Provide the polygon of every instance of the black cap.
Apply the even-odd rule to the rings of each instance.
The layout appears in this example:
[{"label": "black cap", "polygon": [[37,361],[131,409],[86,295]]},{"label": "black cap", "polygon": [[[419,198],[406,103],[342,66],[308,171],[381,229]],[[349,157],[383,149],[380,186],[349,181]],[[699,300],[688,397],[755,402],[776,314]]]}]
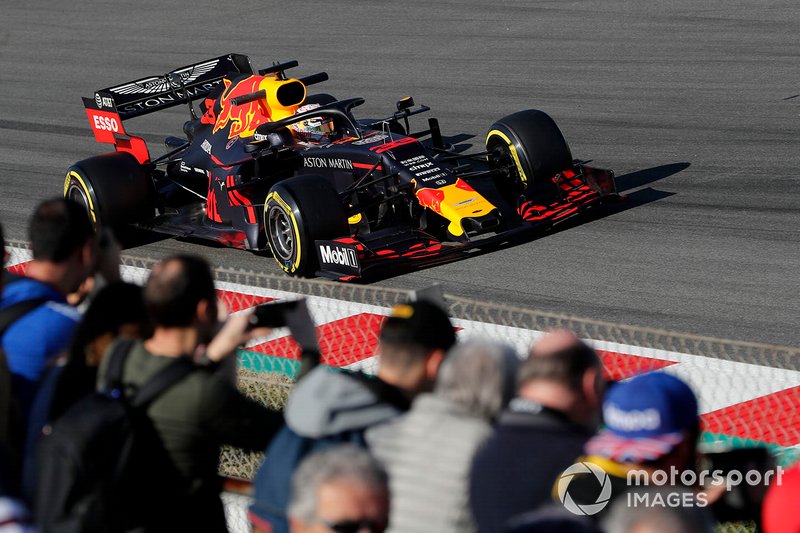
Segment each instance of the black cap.
[{"label": "black cap", "polygon": [[390,316],[384,321],[381,331],[380,338],[382,342],[411,345],[417,345],[432,349],[449,350],[456,342],[455,331],[446,313],[437,305],[427,300],[421,300],[394,306]]}]

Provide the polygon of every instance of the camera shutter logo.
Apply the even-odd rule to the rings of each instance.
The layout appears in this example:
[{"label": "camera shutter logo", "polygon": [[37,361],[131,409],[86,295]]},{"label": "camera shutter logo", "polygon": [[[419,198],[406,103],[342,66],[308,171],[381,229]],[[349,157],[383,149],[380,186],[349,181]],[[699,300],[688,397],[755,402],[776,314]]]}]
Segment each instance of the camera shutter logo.
[{"label": "camera shutter logo", "polygon": [[[576,515],[595,515],[604,509],[607,505],[611,497],[611,485],[609,477],[601,467],[589,462],[581,462],[572,465],[563,472],[559,478],[557,486],[557,492],[561,502],[567,510]],[[579,505],[573,500],[568,491],[569,485],[573,478],[576,474],[591,474],[595,476],[601,486],[601,491],[594,504],[585,504]]]}]

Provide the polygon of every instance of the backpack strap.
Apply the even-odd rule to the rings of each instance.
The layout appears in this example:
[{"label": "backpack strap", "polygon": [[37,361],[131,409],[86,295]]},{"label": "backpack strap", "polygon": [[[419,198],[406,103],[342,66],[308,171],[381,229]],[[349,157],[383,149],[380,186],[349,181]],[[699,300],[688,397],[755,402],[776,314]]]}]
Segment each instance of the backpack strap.
[{"label": "backpack strap", "polygon": [[124,364],[131,349],[135,341],[128,339],[123,339],[116,344],[109,356],[109,362],[106,369],[105,380],[105,386],[106,390],[110,390],[121,387]]},{"label": "backpack strap", "polygon": [[46,298],[38,298],[34,299],[24,300],[11,305],[0,311],[0,338],[4,335],[7,329],[16,321],[48,301]]},{"label": "backpack strap", "polygon": [[197,367],[191,359],[187,357],[179,357],[174,361],[157,373],[143,385],[139,389],[130,402],[131,406],[135,408],[141,408],[146,406],[155,399],[172,386],[194,371]]},{"label": "backpack strap", "polygon": [[[17,465],[22,464],[24,435],[23,420],[16,395],[12,393],[12,376],[6,354],[0,345],[0,434],[2,462],[5,463],[7,459],[11,465],[10,472],[2,472],[18,479],[12,485],[20,482],[21,469]],[[16,321],[49,300],[42,298],[24,300],[11,305],[0,311],[0,339],[4,335],[8,328]]]},{"label": "backpack strap", "polygon": [[[173,385],[185,377],[196,368],[193,362],[187,357],[179,357],[157,373],[141,386],[129,401],[130,405],[135,408],[143,407],[147,405]],[[106,372],[106,389],[110,391],[122,388],[122,377],[125,361],[136,341],[127,339],[117,342],[109,356],[109,362]]]}]

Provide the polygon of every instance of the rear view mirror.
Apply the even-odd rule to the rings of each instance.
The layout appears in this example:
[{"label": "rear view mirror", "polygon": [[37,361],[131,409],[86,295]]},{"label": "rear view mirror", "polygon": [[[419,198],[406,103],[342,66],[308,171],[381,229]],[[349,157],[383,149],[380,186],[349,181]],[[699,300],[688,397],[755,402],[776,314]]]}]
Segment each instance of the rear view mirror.
[{"label": "rear view mirror", "polygon": [[254,133],[253,141],[245,145],[245,152],[250,153],[254,152],[263,148],[265,144],[275,151],[279,150],[293,143],[293,136],[289,129],[285,127],[281,127],[272,132],[266,134]]},{"label": "rear view mirror", "polygon": [[402,111],[406,109],[410,108],[414,106],[414,102],[413,98],[409,96],[402,99],[397,102],[396,105],[398,111]]}]

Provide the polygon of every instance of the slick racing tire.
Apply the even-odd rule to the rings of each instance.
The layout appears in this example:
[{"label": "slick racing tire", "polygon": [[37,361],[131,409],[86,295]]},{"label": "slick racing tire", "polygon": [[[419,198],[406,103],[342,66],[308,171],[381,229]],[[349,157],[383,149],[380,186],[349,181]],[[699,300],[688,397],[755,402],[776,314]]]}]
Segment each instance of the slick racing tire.
[{"label": "slick racing tire", "polygon": [[532,185],[545,185],[558,173],[572,168],[572,156],[568,145],[558,127],[550,116],[540,110],[525,110],[507,116],[492,124],[486,139],[486,146],[492,165],[505,167],[510,170],[508,177],[496,184],[507,199],[513,198]]},{"label": "slick racing tire", "polygon": [[155,192],[152,180],[141,164],[130,154],[122,152],[114,152],[86,159],[76,163],[67,170],[64,185],[64,197],[76,201],[85,208],[96,228],[103,226],[112,228],[119,233],[127,224],[150,222],[155,212]]},{"label": "slick racing tire", "polygon": [[332,184],[323,177],[307,175],[287,179],[274,185],[267,196],[264,209],[264,224],[270,248],[276,261],[283,271],[294,276],[313,277],[319,266],[314,240],[329,240],[348,235],[349,229],[346,213]]}]

